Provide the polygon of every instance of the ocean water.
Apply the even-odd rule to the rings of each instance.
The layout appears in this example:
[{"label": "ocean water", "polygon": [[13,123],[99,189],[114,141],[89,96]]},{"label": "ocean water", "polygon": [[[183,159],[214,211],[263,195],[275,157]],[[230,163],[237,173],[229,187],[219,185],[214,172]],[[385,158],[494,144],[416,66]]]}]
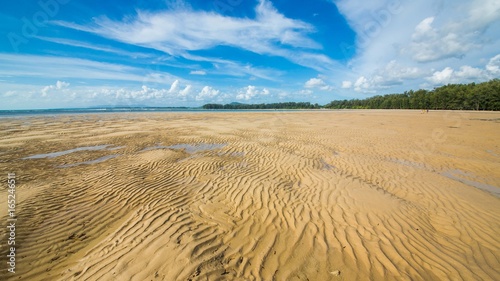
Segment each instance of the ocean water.
[{"label": "ocean water", "polygon": [[142,112],[190,112],[194,113],[199,112],[280,112],[301,111],[305,110],[297,110],[289,109],[279,110],[269,109],[265,110],[253,109],[224,110],[224,109],[217,110],[211,109],[179,107],[177,108],[153,107],[140,107],[122,108],[116,107],[118,108],[72,108],[50,109],[17,110],[0,110],[0,118],[31,116],[35,116],[39,115],[44,116],[65,115],[86,114],[113,113],[124,113],[131,112],[129,113]]},{"label": "ocean water", "polygon": [[198,108],[167,108],[145,107],[140,107],[122,108],[116,107],[118,108],[71,108],[49,109],[18,110],[0,110],[0,117],[5,117],[33,115],[45,115],[74,114],[99,113],[109,113],[132,112],[192,112],[205,111],[204,109]]}]

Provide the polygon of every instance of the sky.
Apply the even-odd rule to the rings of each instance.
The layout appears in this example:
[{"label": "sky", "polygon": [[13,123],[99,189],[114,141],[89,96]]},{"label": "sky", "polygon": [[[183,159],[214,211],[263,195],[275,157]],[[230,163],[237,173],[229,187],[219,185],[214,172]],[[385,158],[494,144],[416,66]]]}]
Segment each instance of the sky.
[{"label": "sky", "polygon": [[90,0],[27,0],[4,2],[0,15],[0,109],[78,108],[100,106],[200,106],[207,103],[261,103],[299,101],[324,104],[337,99],[365,98],[376,95],[398,93],[413,89],[430,89],[450,83],[481,82],[500,77],[500,0],[374,0],[370,1],[358,0],[133,0],[114,1]]}]

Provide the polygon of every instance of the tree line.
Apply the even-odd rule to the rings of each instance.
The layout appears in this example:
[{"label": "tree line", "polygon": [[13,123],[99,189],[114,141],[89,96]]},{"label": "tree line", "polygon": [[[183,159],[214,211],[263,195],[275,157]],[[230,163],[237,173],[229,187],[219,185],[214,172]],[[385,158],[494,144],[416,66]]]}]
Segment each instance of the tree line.
[{"label": "tree line", "polygon": [[460,84],[450,84],[436,88],[430,91],[421,89],[416,91],[410,90],[403,93],[393,94],[379,95],[363,99],[339,100],[335,100],[323,106],[306,102],[291,102],[263,104],[247,104],[235,103],[223,105],[221,104],[207,104],[202,107],[205,109],[317,109],[321,108],[336,109],[422,109],[445,110],[489,110],[500,111],[500,79],[494,79],[487,82],[480,83]]},{"label": "tree line", "polygon": [[333,101],[326,105],[325,108],[340,109],[344,108],[361,109],[431,109],[454,110],[500,110],[500,79],[494,79],[487,82],[480,83],[460,84],[450,84],[436,88],[430,91],[425,90],[409,91],[399,94],[395,94],[379,95],[364,99],[338,100]]},{"label": "tree line", "polygon": [[312,104],[309,102],[285,102],[281,103],[272,103],[250,104],[234,103],[222,105],[223,104],[205,104],[202,109],[232,109],[230,110],[239,109],[318,109],[322,107],[317,104]]}]

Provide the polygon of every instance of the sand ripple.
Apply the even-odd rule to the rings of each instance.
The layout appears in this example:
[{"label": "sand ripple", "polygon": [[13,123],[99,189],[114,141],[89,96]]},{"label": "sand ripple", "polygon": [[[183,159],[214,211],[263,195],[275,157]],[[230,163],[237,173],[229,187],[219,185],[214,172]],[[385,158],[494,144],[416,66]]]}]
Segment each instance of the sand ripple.
[{"label": "sand ripple", "polygon": [[[0,139],[4,154],[0,154],[1,173],[16,172],[19,178],[18,270],[14,276],[0,270],[0,280],[500,280],[500,200],[496,195],[500,186],[500,165],[498,161],[500,132],[497,123],[476,120],[492,113],[470,113],[470,118],[462,119],[459,129],[451,128],[443,113],[433,112],[424,116],[411,111],[335,112],[180,114],[134,114],[63,116],[49,119],[38,117],[2,121]],[[79,150],[53,158],[22,160],[25,157],[105,144],[120,148],[116,150]],[[432,139],[436,128],[446,137],[445,141]],[[1,190],[0,206],[6,206],[6,192]],[[454,177],[449,176],[449,171],[464,171]],[[107,157],[105,162],[85,162]],[[18,130],[2,130],[26,124]],[[478,188],[479,184],[496,192]],[[4,254],[0,264],[7,264]]]}]

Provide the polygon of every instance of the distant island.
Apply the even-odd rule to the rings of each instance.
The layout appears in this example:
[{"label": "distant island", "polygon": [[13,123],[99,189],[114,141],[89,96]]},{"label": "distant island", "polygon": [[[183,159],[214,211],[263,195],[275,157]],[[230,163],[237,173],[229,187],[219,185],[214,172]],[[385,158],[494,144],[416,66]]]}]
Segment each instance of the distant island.
[{"label": "distant island", "polygon": [[306,102],[290,102],[274,103],[246,104],[233,102],[229,104],[214,104],[212,103],[203,105],[203,109],[226,109],[230,110],[247,109],[356,109],[422,109],[445,110],[477,110],[500,111],[500,79],[494,79],[487,82],[480,83],[460,84],[450,84],[436,88],[430,91],[421,89],[416,91],[411,90],[400,93],[374,96],[366,99],[335,100],[323,106]]}]

